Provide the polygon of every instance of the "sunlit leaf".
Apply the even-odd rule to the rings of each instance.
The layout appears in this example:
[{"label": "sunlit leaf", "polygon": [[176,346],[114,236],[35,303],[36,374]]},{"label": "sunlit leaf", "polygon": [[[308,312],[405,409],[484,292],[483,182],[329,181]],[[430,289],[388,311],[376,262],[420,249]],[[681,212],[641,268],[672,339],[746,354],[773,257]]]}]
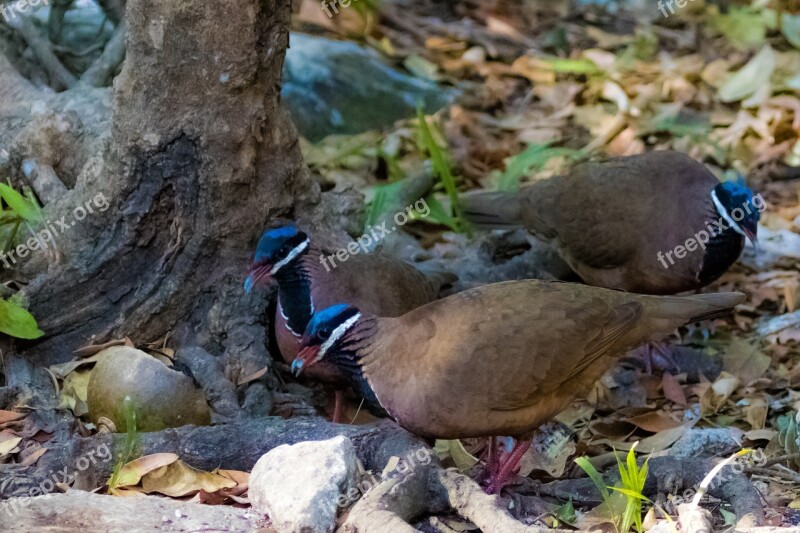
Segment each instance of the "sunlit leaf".
[{"label": "sunlit leaf", "polygon": [[754,94],[763,86],[768,83],[775,68],[776,61],[774,52],[769,45],[765,45],[758,54],[751,59],[745,66],[729,78],[719,90],[718,97],[723,102],[733,102],[742,100]]},{"label": "sunlit leaf", "polygon": [[39,329],[36,320],[28,311],[12,302],[6,300],[0,299],[0,332],[4,333],[11,336],[24,339],[35,339],[44,335],[44,332]]},{"label": "sunlit leaf", "polygon": [[222,475],[202,471],[194,468],[179,460],[143,475],[141,483],[143,492],[150,493],[155,492],[173,497],[180,497],[196,493],[200,490],[213,493],[223,488],[230,488],[236,486],[237,482]]},{"label": "sunlit leaf", "polygon": [[26,198],[11,187],[4,183],[0,183],[0,195],[7,205],[20,217],[30,222],[38,222],[42,221],[42,216],[41,212],[35,204]]},{"label": "sunlit leaf", "polygon": [[178,461],[179,457],[173,453],[156,453],[141,457],[129,462],[122,467],[117,478],[115,488],[119,488],[138,484],[143,476],[153,471]]},{"label": "sunlit leaf", "polygon": [[498,179],[497,188],[504,191],[512,191],[518,189],[520,179],[534,171],[541,170],[551,158],[564,156],[574,161],[584,156],[583,151],[562,147],[551,147],[552,142],[540,144],[531,144],[522,152],[506,160],[506,169]]}]

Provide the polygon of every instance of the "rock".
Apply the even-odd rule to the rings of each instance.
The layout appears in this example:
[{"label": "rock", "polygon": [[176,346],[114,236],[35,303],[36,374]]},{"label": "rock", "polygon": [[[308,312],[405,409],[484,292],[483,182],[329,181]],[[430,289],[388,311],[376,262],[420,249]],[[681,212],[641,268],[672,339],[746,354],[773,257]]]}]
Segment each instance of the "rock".
[{"label": "rock", "polygon": [[267,514],[278,531],[286,531],[310,533],[333,532],[338,507],[347,505],[358,492],[356,488],[357,461],[354,447],[347,437],[339,436],[329,440],[303,442],[293,445],[283,445],[275,448],[260,458],[251,472],[249,483],[249,498],[254,509]]},{"label": "rock", "polygon": [[672,445],[669,454],[676,457],[726,457],[741,449],[744,432],[737,428],[696,428],[687,431]]},{"label": "rock", "polygon": [[551,246],[537,239],[524,230],[500,231],[496,230],[478,236],[474,239],[469,239],[464,235],[448,233],[444,235],[445,243],[438,243],[431,249],[433,257],[440,259],[441,267],[453,273],[459,278],[453,289],[453,293],[484,284],[523,279],[568,280],[575,276],[569,267]]},{"label": "rock", "polygon": [[92,372],[88,387],[88,404],[90,417],[96,424],[101,416],[112,420],[120,433],[126,429],[123,404],[126,397],[130,397],[136,412],[137,431],[147,432],[186,425],[208,425],[210,421],[210,412],[202,391],[195,386],[194,380],[187,375],[169,368],[165,364],[144,352],[130,347],[116,346],[104,350]]},{"label": "rock", "polygon": [[455,94],[454,90],[444,89],[434,82],[411,77],[387,65],[377,52],[354,43],[292,33],[284,64],[282,96],[300,133],[314,143],[332,133],[352,134],[389,126],[396,120],[413,116],[418,102],[422,102],[427,113],[433,112],[451,101]]}]

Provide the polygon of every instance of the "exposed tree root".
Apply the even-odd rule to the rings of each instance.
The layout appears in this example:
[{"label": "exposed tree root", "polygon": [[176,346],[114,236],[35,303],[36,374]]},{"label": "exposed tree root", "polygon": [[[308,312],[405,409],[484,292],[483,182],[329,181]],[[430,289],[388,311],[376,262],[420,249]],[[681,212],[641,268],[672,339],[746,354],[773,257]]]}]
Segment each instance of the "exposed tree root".
[{"label": "exposed tree root", "polygon": [[526,525],[512,517],[503,505],[503,500],[496,496],[489,495],[472,479],[453,470],[445,470],[435,462],[428,465],[416,465],[409,471],[391,476],[367,493],[352,509],[342,527],[342,531],[356,533],[387,531],[412,532],[416,529],[410,525],[425,515],[434,515],[454,511],[476,525],[485,533],[539,533],[564,531]]},{"label": "exposed tree root", "polygon": [[[649,473],[643,494],[653,500],[668,494],[683,495],[685,490],[696,490],[707,473],[714,467],[714,463],[705,459],[683,458],[667,456],[650,459]],[[749,520],[755,525],[763,525],[765,518],[760,495],[744,474],[734,472],[730,467],[725,467],[717,477],[718,481],[708,488],[707,494],[730,504],[736,514],[738,520]],[[551,483],[537,487],[540,494],[552,496],[565,500],[572,497],[573,501],[600,504],[601,500],[594,484],[590,479],[571,479]],[[608,484],[614,484],[618,479],[618,473],[612,470],[604,476]]]},{"label": "exposed tree root", "polygon": [[66,68],[52,51],[50,42],[47,37],[37,29],[28,17],[23,16],[9,18],[8,23],[20,33],[45,69],[52,80],[67,89],[75,87],[79,80]]},{"label": "exposed tree root", "polygon": [[67,493],[35,498],[24,502],[15,500],[0,503],[0,530],[24,533],[31,532],[82,531],[102,532],[167,530],[172,531],[231,531],[238,532],[255,531],[267,524],[264,517],[249,509],[240,509],[227,506],[215,506],[191,503],[159,497],[124,498],[100,495],[82,491],[71,491]]},{"label": "exposed tree root", "polygon": [[125,22],[123,19],[118,25],[103,52],[85,72],[81,76],[80,81],[89,85],[96,87],[103,87],[107,85],[109,80],[114,72],[124,60],[125,54],[125,45],[126,27]]},{"label": "exposed tree root", "polygon": [[[157,432],[139,434],[139,453],[143,455],[162,452],[176,453],[187,463],[197,468],[210,471],[218,467],[249,471],[263,454],[277,446],[311,440],[322,440],[343,434],[353,441],[360,459],[367,468],[380,472],[392,456],[403,457],[425,445],[398,426],[388,423],[364,426],[353,426],[332,424],[320,418],[298,418],[286,420],[272,417],[209,427],[188,426]],[[96,456],[98,449],[108,446],[112,451],[122,444],[123,434],[105,434],[86,438],[69,438],[64,442],[48,445],[48,450],[34,466],[0,465],[0,498],[27,495],[55,472],[63,471],[74,472],[82,457]],[[79,472],[84,476],[103,481],[108,478],[113,467],[113,461],[95,461]]]}]

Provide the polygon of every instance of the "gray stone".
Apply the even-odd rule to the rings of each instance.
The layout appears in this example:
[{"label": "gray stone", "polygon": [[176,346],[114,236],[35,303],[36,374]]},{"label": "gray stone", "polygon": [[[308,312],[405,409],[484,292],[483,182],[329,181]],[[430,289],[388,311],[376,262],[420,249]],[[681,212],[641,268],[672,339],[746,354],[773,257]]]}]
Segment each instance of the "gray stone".
[{"label": "gray stone", "polygon": [[275,448],[260,458],[251,472],[249,483],[249,498],[253,508],[268,515],[275,528],[279,531],[311,533],[325,533],[333,531],[338,507],[353,503],[346,499],[348,494],[356,494],[357,461],[354,447],[347,437],[339,436],[329,440],[303,442],[293,445],[283,445]]},{"label": "gray stone", "polygon": [[456,92],[450,89],[444,89],[434,82],[412,77],[387,65],[377,52],[354,43],[292,33],[284,64],[282,96],[300,133],[314,143],[330,134],[352,134],[391,126],[396,120],[413,116],[417,105],[421,102],[427,114],[437,110],[452,100]]},{"label": "gray stone", "polygon": [[194,380],[185,374],[170,368],[160,361],[146,353],[131,347],[115,346],[102,351],[89,381],[87,402],[91,418],[97,424],[101,416],[111,419],[119,432],[126,431],[125,400],[129,396],[135,411],[137,431],[145,432],[186,425],[208,425],[210,421],[210,411],[202,391],[195,386]]},{"label": "gray stone", "polygon": [[727,456],[741,449],[744,433],[741,429],[730,427],[732,428],[697,428],[686,431],[670,449],[670,455],[678,457],[722,457]]}]

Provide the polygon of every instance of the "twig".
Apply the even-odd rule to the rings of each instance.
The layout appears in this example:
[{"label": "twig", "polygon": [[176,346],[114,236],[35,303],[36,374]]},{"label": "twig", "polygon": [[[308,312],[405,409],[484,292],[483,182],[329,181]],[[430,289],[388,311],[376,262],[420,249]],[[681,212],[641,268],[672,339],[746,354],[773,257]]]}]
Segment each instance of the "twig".
[{"label": "twig", "polygon": [[794,461],[800,458],[800,453],[793,453],[795,454],[790,454],[782,456],[772,459],[768,461],[762,465],[760,465],[761,468],[765,468],[781,463],[788,461]]},{"label": "twig", "polygon": [[7,24],[18,31],[36,56],[49,75],[51,79],[67,89],[75,87],[78,82],[77,78],[67,69],[55,55],[52,50],[49,40],[43,35],[39,31],[27,17],[21,15],[9,19]]},{"label": "twig", "polygon": [[800,474],[787,469],[785,470],[776,470],[765,467],[751,467],[747,469],[747,473],[755,475],[759,475],[773,477],[778,477],[794,483],[800,483]]},{"label": "twig", "polygon": [[107,44],[105,49],[101,55],[95,61],[81,76],[81,82],[96,87],[102,87],[106,85],[109,78],[120,63],[124,60],[125,54],[125,41],[126,29],[125,22],[123,19],[118,25],[112,37]]}]

